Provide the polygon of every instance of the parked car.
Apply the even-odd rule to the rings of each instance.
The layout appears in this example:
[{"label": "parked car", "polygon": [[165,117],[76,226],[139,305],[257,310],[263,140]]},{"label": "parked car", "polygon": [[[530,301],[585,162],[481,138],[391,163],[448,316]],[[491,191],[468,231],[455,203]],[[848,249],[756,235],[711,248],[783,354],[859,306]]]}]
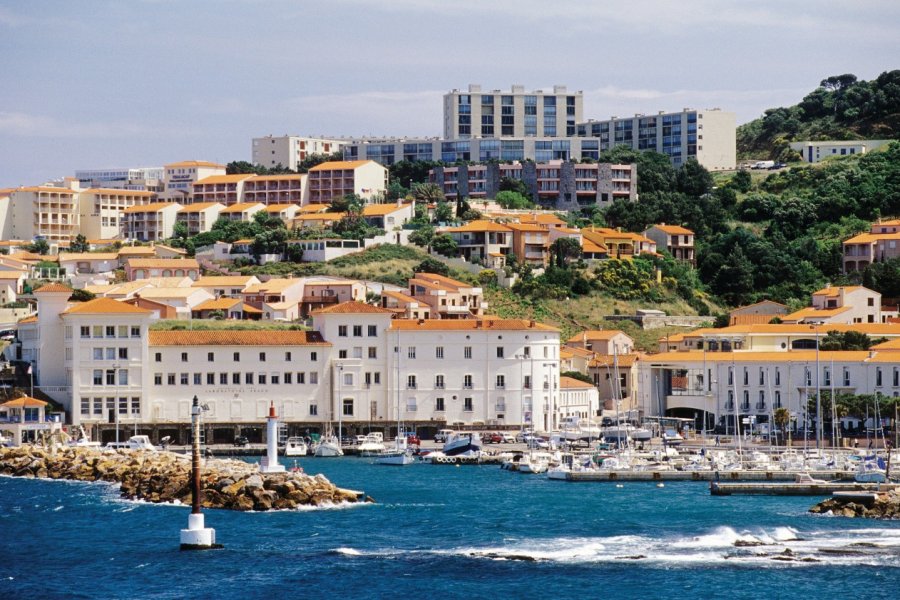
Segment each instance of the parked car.
[{"label": "parked car", "polygon": [[421,446],[421,441],[419,437],[416,433],[407,433],[406,438],[407,445],[411,446],[415,445],[416,446]]},{"label": "parked car", "polygon": [[504,440],[501,434],[497,432],[485,432],[482,436],[482,441],[485,443],[500,443]]},{"label": "parked car", "polygon": [[234,443],[232,444],[236,447],[244,447],[249,446],[250,443],[248,437],[242,435],[234,438]]},{"label": "parked car", "polygon": [[503,443],[514,443],[517,441],[517,437],[514,433],[510,432],[502,432],[500,435]]},{"label": "parked car", "polygon": [[442,429],[435,435],[434,440],[435,442],[444,443],[456,432],[451,429]]},{"label": "parked car", "polygon": [[527,443],[529,448],[536,449],[540,449],[545,450],[550,448],[550,443],[542,438],[534,436]]}]

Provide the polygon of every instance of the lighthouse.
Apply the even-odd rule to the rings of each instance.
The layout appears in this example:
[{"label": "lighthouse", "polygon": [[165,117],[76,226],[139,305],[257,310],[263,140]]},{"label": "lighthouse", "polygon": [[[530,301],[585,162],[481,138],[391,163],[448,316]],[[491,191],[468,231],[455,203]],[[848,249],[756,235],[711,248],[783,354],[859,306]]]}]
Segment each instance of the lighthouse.
[{"label": "lighthouse", "polygon": [[270,410],[267,419],[267,452],[265,457],[261,460],[259,469],[261,473],[276,473],[285,472],[285,467],[279,464],[277,451],[278,431],[278,422],[273,401],[270,405]]},{"label": "lighthouse", "polygon": [[205,407],[200,405],[197,395],[193,397],[192,412],[192,468],[191,475],[192,509],[188,522],[188,528],[180,531],[180,546],[182,550],[197,550],[222,548],[221,544],[215,543],[215,529],[205,527],[204,516],[201,510],[201,471],[200,448],[200,416]]}]

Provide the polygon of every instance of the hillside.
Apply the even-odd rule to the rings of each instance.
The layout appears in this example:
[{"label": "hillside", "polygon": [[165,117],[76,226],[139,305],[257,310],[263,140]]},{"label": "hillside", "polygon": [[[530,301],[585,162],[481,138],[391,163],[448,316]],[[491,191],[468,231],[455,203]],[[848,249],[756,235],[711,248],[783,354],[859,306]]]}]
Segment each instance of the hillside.
[{"label": "hillside", "polygon": [[828,77],[815,89],[794,106],[767,109],[762,117],[737,128],[737,150],[739,159],[769,159],[790,162],[796,158],[787,145],[791,141],[813,140],[892,139],[900,137],[900,70],[885,71],[872,81],[861,81],[851,74]]}]

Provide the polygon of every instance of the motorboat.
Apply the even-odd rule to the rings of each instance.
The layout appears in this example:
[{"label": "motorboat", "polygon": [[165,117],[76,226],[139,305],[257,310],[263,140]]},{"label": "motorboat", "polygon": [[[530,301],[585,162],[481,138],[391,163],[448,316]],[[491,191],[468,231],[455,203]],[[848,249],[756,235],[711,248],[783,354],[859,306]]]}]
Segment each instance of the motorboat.
[{"label": "motorboat", "polygon": [[344,454],[339,441],[334,435],[331,436],[323,437],[317,445],[313,456],[320,457],[338,457]]},{"label": "motorboat", "polygon": [[383,434],[379,432],[374,432],[366,435],[364,439],[360,444],[358,448],[361,456],[378,456],[385,452],[386,448],[383,441]]},{"label": "motorboat", "polygon": [[286,456],[307,456],[309,449],[305,441],[300,437],[290,437],[286,440],[284,454]]},{"label": "motorboat", "polygon": [[[672,446],[676,446],[681,444],[684,442],[684,438],[678,432],[673,429],[668,429],[663,432],[661,437],[664,445]],[[636,439],[633,433],[632,435],[632,439]]]},{"label": "motorboat", "polygon": [[156,447],[151,442],[149,436],[145,435],[136,435],[130,437],[127,443],[127,447],[132,450],[146,450],[155,451]]},{"label": "motorboat", "polygon": [[416,462],[416,458],[414,454],[413,449],[409,447],[406,436],[397,435],[393,448],[385,450],[380,454],[375,457],[374,464],[378,465],[399,466],[405,466],[410,465]]},{"label": "motorboat", "polygon": [[480,435],[476,432],[455,432],[444,445],[441,451],[444,455],[449,457],[453,456],[468,455],[468,456],[480,454],[482,445]]},{"label": "motorboat", "polygon": [[[97,441],[91,441],[83,426],[78,426],[77,430],[74,433],[73,437],[68,442],[69,447],[88,447],[97,448],[101,447],[101,443]],[[2,437],[0,437],[0,445],[3,445],[2,441]]]},{"label": "motorboat", "polygon": [[854,476],[854,481],[861,483],[883,483],[887,482],[886,465],[883,459],[879,457],[867,457],[867,459],[861,462]]}]

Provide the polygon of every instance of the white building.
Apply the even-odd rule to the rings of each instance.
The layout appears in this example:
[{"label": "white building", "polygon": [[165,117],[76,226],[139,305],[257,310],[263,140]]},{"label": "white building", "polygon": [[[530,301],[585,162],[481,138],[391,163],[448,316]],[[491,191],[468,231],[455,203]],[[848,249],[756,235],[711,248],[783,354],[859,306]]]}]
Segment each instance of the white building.
[{"label": "white building", "polygon": [[301,162],[313,155],[329,155],[341,151],[342,147],[346,140],[330,139],[284,135],[278,137],[270,136],[252,139],[251,155],[253,164],[259,165],[269,168],[280,166],[296,171]]},{"label": "white building", "polygon": [[123,212],[130,207],[150,204],[156,197],[154,192],[125,189],[97,188],[90,188],[78,194],[78,201],[80,217],[80,225],[79,232],[88,239],[97,240],[102,239],[106,240],[121,238],[123,233],[121,220]]},{"label": "white building", "polygon": [[159,203],[133,206],[122,211],[122,232],[126,239],[141,241],[161,241],[172,237],[178,213],[183,206],[175,202],[161,202]]},{"label": "white building", "polygon": [[202,179],[213,176],[226,175],[226,166],[206,161],[199,161],[191,160],[167,164],[164,168],[164,191],[159,198],[169,201],[181,202],[186,205],[191,194],[193,184]]},{"label": "white building", "polygon": [[803,160],[809,163],[816,163],[827,158],[840,157],[866,153],[888,144],[893,140],[851,140],[847,141],[829,140],[827,141],[804,141],[789,143],[790,148],[801,154]]}]

